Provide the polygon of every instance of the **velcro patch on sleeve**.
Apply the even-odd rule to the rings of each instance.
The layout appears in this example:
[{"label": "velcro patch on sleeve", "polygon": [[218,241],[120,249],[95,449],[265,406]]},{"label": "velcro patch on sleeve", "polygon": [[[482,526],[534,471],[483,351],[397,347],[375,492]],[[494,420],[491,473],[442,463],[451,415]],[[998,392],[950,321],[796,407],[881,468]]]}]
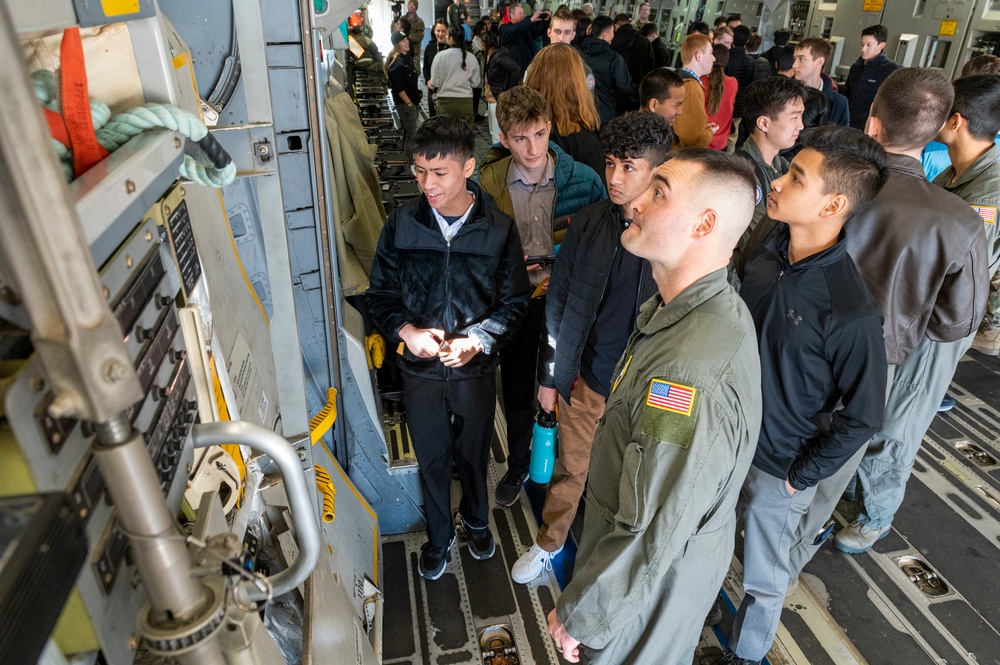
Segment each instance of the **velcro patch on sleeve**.
[{"label": "velcro patch on sleeve", "polygon": [[987,224],[995,225],[997,220],[997,206],[981,205],[971,205],[971,207],[982,219]]},{"label": "velcro patch on sleeve", "polygon": [[676,445],[685,449],[689,447],[694,435],[697,418],[698,405],[700,401],[700,391],[695,387],[660,379],[652,379],[642,409],[642,434],[655,440]]}]

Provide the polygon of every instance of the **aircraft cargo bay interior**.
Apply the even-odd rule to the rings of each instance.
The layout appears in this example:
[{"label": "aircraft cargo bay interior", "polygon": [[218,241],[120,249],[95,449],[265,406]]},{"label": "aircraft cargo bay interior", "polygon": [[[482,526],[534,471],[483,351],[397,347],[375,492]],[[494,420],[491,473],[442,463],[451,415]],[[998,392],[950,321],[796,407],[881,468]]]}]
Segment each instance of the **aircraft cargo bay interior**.
[{"label": "aircraft cargo bay interior", "polygon": [[[0,663],[66,665],[145,663],[515,665],[566,663],[839,665],[1000,664],[1000,283],[997,276],[1000,113],[986,108],[1000,98],[1000,0],[650,0],[501,3],[494,0],[35,0],[0,0],[0,608]],[[779,483],[777,506],[810,496],[791,542],[758,531],[781,511],[764,507],[755,477]],[[875,345],[844,342],[833,309],[874,321]],[[802,276],[840,261],[847,275],[817,296]],[[797,431],[781,478],[768,469],[778,432]],[[804,216],[814,213],[830,242],[803,255]],[[878,218],[897,222],[866,237],[876,268],[852,240]],[[928,191],[950,200],[954,216],[917,204]],[[770,592],[772,634],[751,617]],[[885,94],[905,76],[928,95]],[[838,167],[833,155],[878,164],[871,169]],[[881,519],[874,502],[890,494],[899,502]],[[781,399],[820,404],[805,416]],[[765,636],[757,655],[747,645],[754,630]]]}]

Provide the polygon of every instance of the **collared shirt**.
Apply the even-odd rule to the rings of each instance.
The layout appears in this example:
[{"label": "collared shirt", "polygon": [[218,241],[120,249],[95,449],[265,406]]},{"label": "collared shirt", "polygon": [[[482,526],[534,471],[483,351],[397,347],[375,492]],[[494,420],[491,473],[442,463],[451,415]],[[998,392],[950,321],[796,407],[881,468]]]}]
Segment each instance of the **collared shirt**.
[{"label": "collared shirt", "polygon": [[[552,235],[552,220],[556,191],[554,177],[554,161],[549,154],[544,174],[538,183],[530,183],[518,168],[515,162],[511,160],[507,175],[507,182],[515,219],[521,239],[523,251],[528,256],[548,255],[554,253],[554,245]],[[528,271],[532,286],[536,286],[551,274],[550,268],[546,267],[539,270]]]},{"label": "collared shirt", "polygon": [[962,198],[983,219],[989,257],[989,270],[991,275],[995,274],[1000,264],[1000,221],[998,211],[1000,204],[1000,150],[995,144],[970,165],[956,181],[954,166],[950,165],[934,179],[933,183]]},{"label": "collared shirt", "polygon": [[432,212],[444,238],[449,244],[467,220],[475,204],[475,196],[473,192],[467,190],[473,199],[465,213],[458,218],[454,222],[450,222],[435,209],[432,208]]}]

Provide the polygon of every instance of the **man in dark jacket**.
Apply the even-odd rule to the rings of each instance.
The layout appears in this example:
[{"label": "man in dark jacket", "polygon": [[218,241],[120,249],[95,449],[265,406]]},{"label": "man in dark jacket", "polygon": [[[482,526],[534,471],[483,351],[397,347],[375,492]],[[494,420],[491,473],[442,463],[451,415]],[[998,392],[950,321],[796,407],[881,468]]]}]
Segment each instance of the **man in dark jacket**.
[{"label": "man in dark jacket", "polygon": [[850,123],[852,127],[864,130],[871,105],[879,88],[889,75],[900,67],[884,54],[888,34],[887,27],[880,25],[876,25],[863,29],[861,39],[861,57],[851,66],[844,91],[849,103]]},{"label": "man in dark jacket", "polygon": [[388,77],[393,99],[400,121],[405,147],[415,134],[418,114],[417,109],[423,95],[418,86],[418,76],[414,67],[410,49],[412,43],[404,33],[394,33],[391,38],[393,45],[399,50],[390,55],[388,70]]},{"label": "man in dark jacket", "polygon": [[[621,55],[625,62],[633,82],[640,82],[650,70],[654,68],[655,62],[653,50],[650,40],[642,35],[637,28],[630,23],[625,23],[618,28],[613,37],[611,43],[611,49]],[[618,114],[638,109],[638,101],[635,90],[628,94],[619,94],[616,101],[616,109]]]},{"label": "man in dark jacket", "polygon": [[649,22],[639,28],[640,34],[649,41],[653,50],[654,62],[653,68],[670,67],[670,57],[666,47],[662,39],[658,33],[658,29],[655,23]]},{"label": "man in dark jacket", "polygon": [[[983,315],[989,279],[987,252],[982,220],[963,200],[927,182],[919,162],[921,152],[944,124],[952,105],[954,93],[949,80],[933,70],[910,68],[892,73],[876,96],[868,131],[889,153],[890,174],[887,183],[869,207],[854,214],[845,226],[848,251],[884,315],[884,336],[890,375],[894,373],[882,426],[867,445],[831,477],[818,483],[816,496],[802,521],[791,556],[790,575],[793,580],[829,534],[824,527],[857,469],[865,502],[858,522],[838,534],[838,548],[862,552],[888,533],[894,507],[883,524],[869,521],[874,514],[885,520],[885,503],[901,501],[911,466],[927,427],[914,424],[935,413],[943,395],[931,396],[929,370],[953,376],[956,356],[949,369],[942,368],[942,360],[927,356],[932,342],[955,342],[973,334]],[[765,238],[770,223],[758,225],[754,236]],[[752,236],[748,246],[759,244]]]},{"label": "man in dark jacket", "polygon": [[548,15],[544,12],[534,12],[529,20],[525,20],[525,11],[522,4],[511,4],[509,11],[509,23],[500,26],[500,44],[507,47],[512,58],[521,66],[522,70],[526,70],[535,53],[535,40],[546,32]]},{"label": "man in dark jacket", "polygon": [[800,521],[815,494],[817,482],[831,476],[861,448],[881,423],[887,371],[881,313],[847,251],[843,225],[853,211],[865,207],[883,187],[889,173],[887,154],[877,142],[853,129],[828,126],[815,130],[791,164],[790,172],[774,181],[768,204],[770,218],[782,222],[748,260],[740,294],[754,319],[761,361],[763,419],[754,459],[743,487],[738,512],[744,518],[743,598],[729,640],[730,651],[720,662],[758,665],[774,640],[789,580],[789,555]]},{"label": "man in dark jacket", "polygon": [[648,262],[631,254],[621,246],[621,234],[629,223],[627,203],[645,191],[653,170],[665,160],[672,144],[672,130],[663,118],[651,113],[638,112],[620,116],[604,127],[600,136],[606,153],[609,199],[581,209],[574,217],[561,248],[550,281],[545,312],[547,335],[539,351],[538,400],[542,409],[552,413],[559,404],[559,457],[542,511],[542,523],[533,546],[513,565],[512,578],[517,583],[529,583],[545,570],[564,545],[586,483],[593,438],[611,388],[612,371],[634,327],[639,306],[657,291]]},{"label": "man in dark jacket", "polygon": [[594,74],[598,111],[602,125],[609,122],[616,116],[616,101],[619,96],[630,96],[635,93],[636,85],[631,76],[625,61],[620,54],[610,48],[614,35],[614,24],[611,18],[604,16],[598,16],[591,25],[591,36],[584,39],[581,49],[581,55]]},{"label": "man in dark jacket", "polygon": [[473,130],[467,125],[442,116],[423,123],[411,142],[415,175],[424,195],[395,209],[388,217],[377,247],[366,304],[375,323],[393,346],[404,341],[406,350],[399,361],[404,376],[403,397],[408,425],[419,464],[428,537],[417,565],[422,578],[435,581],[443,574],[455,534],[451,505],[452,468],[457,467],[463,495],[460,508],[472,557],[487,560],[496,548],[488,526],[489,505],[486,477],[496,398],[497,349],[514,334],[527,308],[529,289],[518,232],[513,220],[494,208],[470,178],[475,169]]},{"label": "man in dark jacket", "polygon": [[[554,247],[561,242],[569,220],[580,209],[605,198],[605,189],[598,174],[582,163],[575,161],[549,140],[551,111],[544,97],[537,91],[522,85],[507,91],[498,99],[496,113],[502,146],[494,147],[484,156],[479,183],[484,193],[489,195],[497,208],[515,219],[525,256],[546,256],[554,254]],[[508,468],[495,490],[496,504],[507,507],[517,500],[529,467],[531,434],[535,412],[535,365],[544,328],[545,288],[550,272],[548,263],[529,266],[529,280],[535,289],[520,329],[501,352],[500,359],[504,414],[507,426]]]},{"label": "man in dark jacket", "polygon": [[795,78],[806,86],[820,90],[827,99],[828,106],[819,124],[834,123],[843,126],[849,126],[848,100],[834,89],[832,80],[823,74],[823,67],[833,54],[833,48],[831,42],[819,37],[812,37],[803,40],[793,48],[795,58],[792,70]]},{"label": "man in dark jacket", "polygon": [[772,74],[778,74],[778,58],[784,51],[790,38],[791,34],[788,29],[783,28],[775,31],[773,38],[774,43],[771,48],[767,49],[762,55],[771,64],[772,70]]},{"label": "man in dark jacket", "polygon": [[738,84],[734,105],[733,116],[734,125],[738,126],[743,115],[743,107],[748,87],[754,81],[756,74],[756,64],[753,58],[746,52],[746,45],[752,33],[750,29],[743,25],[738,25],[733,31],[733,45],[730,51],[729,61],[725,69],[726,75],[734,77]]}]

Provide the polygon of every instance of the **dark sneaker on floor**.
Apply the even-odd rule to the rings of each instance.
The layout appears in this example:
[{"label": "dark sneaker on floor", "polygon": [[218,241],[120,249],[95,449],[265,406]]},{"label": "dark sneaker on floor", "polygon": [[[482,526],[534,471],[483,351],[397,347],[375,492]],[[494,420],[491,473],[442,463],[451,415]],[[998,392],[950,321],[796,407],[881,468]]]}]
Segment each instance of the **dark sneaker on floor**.
[{"label": "dark sneaker on floor", "polygon": [[439,548],[434,546],[428,541],[422,546],[418,564],[418,573],[423,579],[431,581],[439,579],[443,575],[451,546],[454,542],[454,536],[446,548]]},{"label": "dark sneaker on floor", "polygon": [[527,477],[527,473],[521,474],[516,474],[508,470],[496,487],[495,494],[496,503],[502,507],[508,507],[514,503],[519,497],[522,485]]},{"label": "dark sneaker on floor", "polygon": [[486,560],[492,557],[495,552],[495,541],[489,528],[475,529],[465,523],[466,538],[471,556],[478,560]]},{"label": "dark sneaker on floor", "polygon": [[753,661],[737,657],[733,651],[727,649],[724,653],[716,659],[708,661],[705,665],[760,665],[760,661]]},{"label": "dark sneaker on floor", "polygon": [[711,627],[719,624],[723,617],[722,609],[720,600],[717,598],[705,620],[704,625],[706,627]]}]

